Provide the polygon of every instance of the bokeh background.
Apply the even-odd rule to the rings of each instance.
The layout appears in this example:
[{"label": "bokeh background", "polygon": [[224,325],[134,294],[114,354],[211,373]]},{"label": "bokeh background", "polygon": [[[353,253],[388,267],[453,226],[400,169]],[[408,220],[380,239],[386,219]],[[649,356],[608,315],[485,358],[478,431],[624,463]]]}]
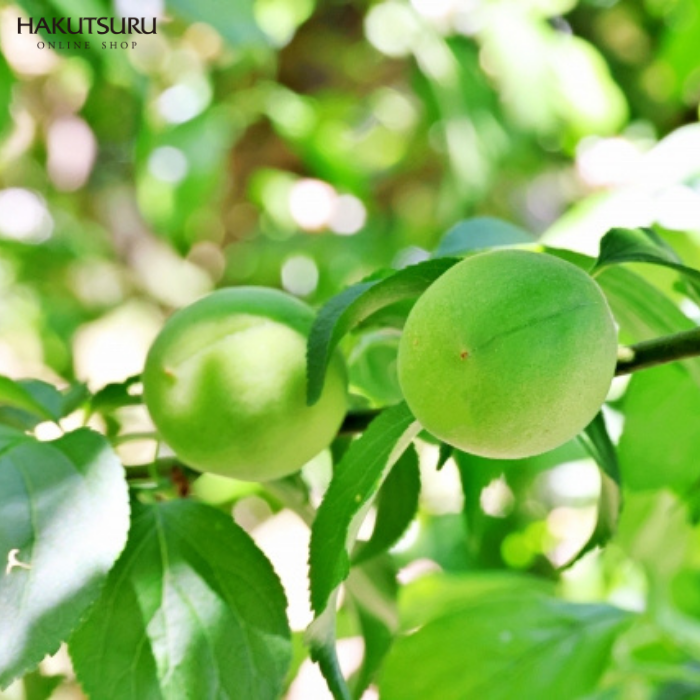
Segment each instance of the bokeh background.
[{"label": "bokeh background", "polygon": [[[140,373],[147,347],[169,313],[219,286],[266,285],[281,288],[317,306],[346,286],[383,267],[400,267],[425,259],[447,230],[468,217],[492,215],[517,224],[551,244],[595,255],[600,237],[611,226],[655,225],[679,246],[691,265],[700,262],[700,60],[700,1],[688,0],[244,0],[217,3],[212,0],[25,0],[0,6],[0,374],[34,377],[62,385],[78,380],[95,389]],[[484,514],[493,520],[477,554],[461,551],[463,496],[457,463],[435,473],[436,448],[425,444],[421,526],[403,546],[405,565],[464,569],[474,563],[549,573],[584,543],[595,520],[595,503],[600,486],[596,469],[579,450],[559,457],[559,468],[506,484],[496,469],[473,489]],[[205,499],[235,502],[234,511],[271,556],[288,586],[293,627],[300,631],[309,620],[304,575],[308,530],[291,512],[272,513],[266,500],[210,480],[198,486]],[[103,37],[91,36],[91,49],[39,49],[36,42],[66,39],[17,34],[17,19],[31,16],[157,16],[158,35],[138,37],[134,49],[101,49]],[[399,399],[398,387],[391,371],[399,331],[365,332],[347,343],[353,387],[365,405],[381,406]],[[632,608],[644,593],[638,572],[591,566],[571,578],[572,597],[626,600]],[[308,663],[290,692],[289,699],[326,697]],[[119,431],[149,430],[147,416],[135,410],[121,413]],[[122,448],[125,461],[138,462],[151,447],[137,442]],[[644,271],[656,288],[672,293],[671,274]],[[340,648],[351,666],[359,643],[351,634]],[[678,296],[684,314],[696,319],[698,307]],[[513,492],[526,489],[529,499],[515,509]],[[67,673],[65,657],[51,662]],[[79,694],[71,684],[56,693]],[[18,686],[7,697],[23,697]]]}]

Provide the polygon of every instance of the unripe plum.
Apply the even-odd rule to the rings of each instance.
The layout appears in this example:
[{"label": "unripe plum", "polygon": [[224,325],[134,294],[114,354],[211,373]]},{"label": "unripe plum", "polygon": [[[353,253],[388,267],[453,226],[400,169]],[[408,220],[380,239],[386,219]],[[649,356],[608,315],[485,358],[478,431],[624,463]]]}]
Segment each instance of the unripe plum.
[{"label": "unripe plum", "polygon": [[420,297],[408,317],[399,347],[398,365],[399,379],[406,401],[420,423],[436,437],[460,449],[484,457],[507,459],[523,458],[551,450],[576,436],[595,416],[604,401],[614,375],[617,353],[617,332],[606,299],[596,282],[577,266],[550,255],[518,250],[498,250],[469,257],[446,272]]},{"label": "unripe plum", "polygon": [[296,471],[332,442],[346,412],[346,373],[343,359],[336,353],[329,365],[323,394],[314,406],[306,406],[306,341],[314,316],[312,310],[302,302],[277,290],[253,287],[238,287],[217,291],[174,314],[167,322],[150,349],[143,374],[144,398],[155,425],[179,458],[195,469],[244,480],[261,481],[282,477]]}]

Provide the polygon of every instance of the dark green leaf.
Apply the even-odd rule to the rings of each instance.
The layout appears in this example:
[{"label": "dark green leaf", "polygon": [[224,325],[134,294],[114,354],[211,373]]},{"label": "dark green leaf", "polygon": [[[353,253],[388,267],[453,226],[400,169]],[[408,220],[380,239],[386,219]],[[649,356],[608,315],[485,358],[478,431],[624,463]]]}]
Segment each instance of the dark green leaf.
[{"label": "dark green leaf", "polygon": [[124,382],[108,384],[104,387],[95,393],[91,400],[91,410],[95,412],[104,413],[110,413],[119,408],[124,406],[135,405],[142,403],[142,399],[140,395],[132,393],[135,387],[141,380],[140,374],[127,378]]},{"label": "dark green leaf", "polygon": [[379,310],[404,299],[417,297],[448,269],[460,260],[451,258],[442,258],[438,260],[429,260],[398,271],[391,272],[381,278],[364,281],[350,287],[331,299],[320,311],[310,332],[308,344],[308,400],[310,404],[315,403],[322,393],[327,365],[334,350],[341,338],[355,326]]},{"label": "dark green leaf", "polygon": [[335,603],[339,586],[348,576],[350,569],[349,553],[355,542],[358,530],[373,500],[392,468],[420,430],[419,425],[404,403],[386,410],[370,424],[369,428],[351,445],[339,464],[313,524],[310,547],[310,578],[311,602],[316,618],[307,631],[307,642],[311,649],[312,658],[318,662],[335,698],[349,699],[349,692],[340,672],[335,651]]},{"label": "dark green leaf", "polygon": [[601,410],[586,428],[580,437],[584,445],[604,473],[617,484],[620,485],[620,470],[615,447],[608,433],[604,417]]},{"label": "dark green leaf", "polygon": [[209,698],[237,698],[255,700],[273,700],[279,697],[292,654],[284,593],[271,565],[245,532],[225,514],[210,507],[189,501],[181,500],[135,508],[128,546],[110,576],[104,593],[81,628],[74,635],[68,646],[80,681],[92,700]]},{"label": "dark green leaf", "polygon": [[353,564],[364,562],[386,551],[398,541],[413,520],[417,511],[421,485],[418,458],[415,448],[409,447],[396,463],[380,490],[377,500],[377,514],[371,538],[365,543],[360,544],[353,558]]},{"label": "dark green leaf", "polygon": [[542,591],[542,585],[522,576],[491,576],[435,577],[421,580],[409,588],[401,604],[403,628],[408,634],[394,643],[380,680],[381,700],[463,700],[468,697],[489,700],[521,700],[525,698],[578,698],[593,688],[608,664],[612,644],[631,618],[629,614],[607,605],[579,605],[561,601]]},{"label": "dark green leaf", "polygon": [[624,263],[637,262],[654,264],[664,266],[675,270],[683,274],[694,285],[696,289],[700,289],[700,271],[694,269],[682,264],[673,250],[653,230],[644,228],[631,229],[619,228],[614,228],[607,232],[601,241],[599,257],[592,272],[598,272],[610,266]]},{"label": "dark green leaf", "polygon": [[[21,434],[4,429],[0,433],[0,554],[10,567],[0,574],[0,687],[37,665],[45,655],[54,652],[76,627],[88,608],[99,595],[107,574],[125,544],[129,520],[127,490],[122,467],[103,437],[87,429],[78,430],[50,443],[37,442]],[[11,565],[15,559],[32,568]]]},{"label": "dark green leaf", "polygon": [[38,671],[34,671],[24,676],[23,681],[25,700],[49,700],[55,690],[64,680],[64,676],[44,676]]},{"label": "dark green leaf", "polygon": [[478,217],[458,223],[446,233],[435,252],[433,257],[454,256],[460,256],[467,253],[488,248],[510,246],[535,242],[534,237],[524,230],[514,225],[502,220],[490,217]]}]

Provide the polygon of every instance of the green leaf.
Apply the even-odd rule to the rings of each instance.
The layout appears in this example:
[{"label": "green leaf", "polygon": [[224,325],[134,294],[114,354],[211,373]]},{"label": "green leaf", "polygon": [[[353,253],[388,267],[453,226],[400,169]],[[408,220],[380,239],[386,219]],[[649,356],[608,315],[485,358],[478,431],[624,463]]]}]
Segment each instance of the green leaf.
[{"label": "green leaf", "polygon": [[619,228],[613,228],[605,234],[601,241],[600,248],[600,253],[592,272],[595,273],[613,265],[632,262],[647,263],[664,266],[678,271],[690,281],[696,289],[700,290],[700,271],[694,269],[682,264],[673,250],[653,230],[644,228],[631,229]]},{"label": "green leaf", "polygon": [[49,700],[55,689],[64,681],[64,676],[44,676],[38,671],[34,671],[24,676],[23,681],[25,700]]},{"label": "green leaf", "polygon": [[364,565],[354,567],[346,583],[346,591],[357,614],[364,642],[364,651],[362,664],[351,684],[354,698],[361,698],[368,686],[372,683],[392,644],[399,627],[399,619],[397,601],[398,587],[394,568],[387,557],[376,558]]},{"label": "green leaf", "polygon": [[459,260],[451,258],[442,258],[437,260],[430,260],[396,271],[385,273],[380,277],[367,280],[350,287],[331,299],[320,311],[313,325],[309,336],[307,356],[308,368],[308,404],[314,404],[322,393],[327,365],[340,339],[354,327],[379,310],[404,299],[417,297],[439,277]]},{"label": "green leaf", "polygon": [[393,467],[418,433],[420,426],[404,403],[386,410],[375,419],[364,433],[350,447],[338,465],[312,527],[310,550],[310,582],[311,604],[316,617],[306,634],[313,659],[319,662],[322,671],[335,698],[349,698],[349,692],[340,672],[335,652],[335,603],[339,586],[347,577],[350,571],[350,552],[355,543],[359,528],[376,495]]},{"label": "green leaf", "polygon": [[93,700],[133,698],[244,698],[252,700],[273,700],[279,697],[292,654],[290,633],[285,614],[286,603],[283,590],[269,562],[246,534],[228,515],[204,505],[182,499],[149,506],[136,505],[127,547],[110,576],[103,595],[68,645],[78,678]]},{"label": "green leaf", "polygon": [[[694,328],[695,324],[683,314],[672,301],[655,287],[633,272],[620,267],[606,268],[597,280],[605,293],[622,334],[626,335],[634,342],[650,339],[660,335],[672,334],[682,330]],[[700,387],[700,359],[694,358],[675,363],[677,367],[681,367],[690,374],[696,384]]]},{"label": "green leaf", "polygon": [[509,246],[535,243],[534,237],[526,231],[508,222],[492,217],[478,217],[460,222],[448,231],[440,242],[433,257],[454,256],[460,256],[467,253],[488,248]]},{"label": "green leaf", "polygon": [[91,400],[90,407],[91,411],[106,414],[112,413],[117,409],[126,406],[142,404],[142,398],[140,394],[132,393],[136,385],[140,383],[141,379],[141,375],[134,375],[119,383],[112,383],[105,386],[94,394]]},{"label": "green leaf", "polygon": [[418,458],[415,448],[410,445],[406,452],[399,458],[380,490],[377,500],[377,513],[373,531],[369,540],[359,545],[353,557],[353,564],[364,562],[386,551],[400,539],[414,518],[417,512],[421,485]]},{"label": "green leaf", "polygon": [[401,602],[403,627],[408,633],[394,643],[380,680],[381,700],[463,700],[468,697],[489,700],[521,700],[525,698],[577,698],[592,689],[608,664],[612,644],[631,618],[629,614],[607,605],[578,605],[559,600],[544,592],[541,584],[518,576],[472,576],[452,577],[441,575],[424,579],[409,587]]},{"label": "green leaf", "polygon": [[[0,432],[0,553],[3,569],[0,578],[0,687],[37,665],[45,655],[55,652],[76,627],[88,608],[97,598],[108,573],[125,544],[129,521],[129,508],[123,469],[103,437],[87,429],[81,429],[50,443],[37,442],[20,433],[3,428]],[[12,565],[4,571],[5,562],[11,563],[14,558],[31,569]]]},{"label": "green leaf", "polygon": [[579,437],[589,453],[595,460],[603,472],[619,486],[621,482],[620,470],[615,447],[608,433],[603,413],[600,411]]},{"label": "green leaf", "polygon": [[248,47],[265,46],[268,42],[265,36],[256,23],[253,13],[253,0],[237,0],[233,2],[221,4],[215,0],[168,0],[168,7],[192,21],[208,23],[213,27],[234,47]]},{"label": "green leaf", "polygon": [[597,515],[596,524],[590,537],[578,553],[573,556],[562,568],[568,568],[578,561],[585,555],[597,548],[605,546],[616,533],[622,507],[622,501],[620,489],[621,478],[619,464],[615,447],[608,433],[602,410],[587,427],[579,437],[580,441],[599,466],[601,481],[601,489],[597,507]]},{"label": "green leaf", "polygon": [[0,406],[23,410],[44,420],[52,421],[57,418],[48,407],[40,400],[35,396],[35,392],[31,390],[32,385],[27,385],[4,376],[0,376]]},{"label": "green leaf", "polygon": [[638,373],[633,375],[624,397],[622,407],[625,417],[624,428],[619,444],[619,457],[624,483],[627,488],[637,491],[666,487],[681,492],[687,491],[700,477],[700,443],[697,430],[697,417],[700,413],[700,391],[685,371],[674,363]]}]

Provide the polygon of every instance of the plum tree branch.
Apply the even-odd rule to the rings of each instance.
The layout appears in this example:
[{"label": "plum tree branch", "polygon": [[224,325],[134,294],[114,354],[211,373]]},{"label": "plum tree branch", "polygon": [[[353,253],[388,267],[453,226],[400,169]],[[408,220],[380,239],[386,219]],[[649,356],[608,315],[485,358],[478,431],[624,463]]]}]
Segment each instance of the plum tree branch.
[{"label": "plum tree branch", "polygon": [[670,335],[659,337],[628,346],[619,347],[618,360],[615,375],[621,376],[659,365],[676,361],[695,356],[700,356],[700,327]]}]

